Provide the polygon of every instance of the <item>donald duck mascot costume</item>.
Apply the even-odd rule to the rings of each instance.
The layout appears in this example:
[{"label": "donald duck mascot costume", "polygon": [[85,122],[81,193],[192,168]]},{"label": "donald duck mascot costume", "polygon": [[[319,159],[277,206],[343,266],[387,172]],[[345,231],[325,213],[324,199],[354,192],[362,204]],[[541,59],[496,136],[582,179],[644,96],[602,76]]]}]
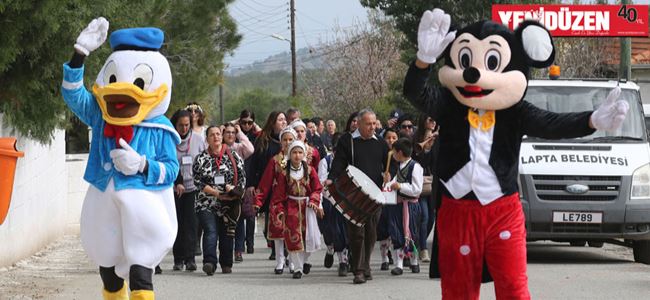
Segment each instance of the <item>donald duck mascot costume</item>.
[{"label": "donald duck mascot costume", "polygon": [[180,170],[175,151],[175,145],[180,143],[180,138],[171,123],[164,115],[169,106],[172,82],[170,67],[165,57],[159,51],[164,39],[164,33],[158,28],[131,28],[114,31],[110,37],[110,44],[113,51],[104,64],[90,92],[83,86],[84,58],[106,41],[109,24],[105,18],[94,19],[81,33],[74,44],[75,52],[71,60],[63,65],[62,95],[66,103],[75,115],[92,129],[92,141],[84,179],[90,183],[83,205],[80,224],[82,245],[92,261],[99,265],[99,271],[103,284],[103,299],[130,299],[125,280],[129,282],[131,299],[154,299],[152,279],[153,270],[171,248],[175,239],[177,227],[172,185]]}]

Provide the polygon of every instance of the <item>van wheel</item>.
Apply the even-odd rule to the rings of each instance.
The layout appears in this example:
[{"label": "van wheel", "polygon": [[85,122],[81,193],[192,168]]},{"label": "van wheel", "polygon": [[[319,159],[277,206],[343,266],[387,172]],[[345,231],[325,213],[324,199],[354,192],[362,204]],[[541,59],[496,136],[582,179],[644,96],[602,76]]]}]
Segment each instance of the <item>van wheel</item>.
[{"label": "van wheel", "polygon": [[602,248],[604,244],[604,242],[600,242],[590,241],[588,243],[589,247],[600,248]]},{"label": "van wheel", "polygon": [[576,247],[581,247],[585,246],[587,242],[585,241],[571,241],[570,244],[571,246]]},{"label": "van wheel", "polygon": [[645,264],[650,264],[650,240],[643,240],[641,241],[634,241],[633,244],[633,249],[634,261],[637,262]]}]

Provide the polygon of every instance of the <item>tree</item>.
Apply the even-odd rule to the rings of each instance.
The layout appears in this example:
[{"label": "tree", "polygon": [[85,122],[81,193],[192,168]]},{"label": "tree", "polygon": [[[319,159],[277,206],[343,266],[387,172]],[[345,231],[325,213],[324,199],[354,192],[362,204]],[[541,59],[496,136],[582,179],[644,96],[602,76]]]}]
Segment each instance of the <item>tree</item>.
[{"label": "tree", "polygon": [[169,60],[173,75],[172,104],[169,111],[173,112],[176,108],[184,107],[187,102],[196,101],[203,104],[214,99],[213,91],[223,80],[224,56],[234,50],[241,40],[241,36],[237,34],[236,24],[233,19],[229,16],[226,5],[234,0],[196,0],[192,1],[178,0],[173,0],[164,12],[153,18],[160,18],[159,26],[165,30],[167,40],[163,53]]},{"label": "tree", "polygon": [[290,106],[290,96],[286,94],[282,95],[275,94],[266,89],[258,88],[244,91],[231,101],[224,103],[225,120],[228,121],[239,117],[240,110],[248,109],[254,112],[256,116],[256,121],[261,127],[269,113],[274,110],[279,110],[283,111]]},{"label": "tree", "polygon": [[[205,82],[216,84],[224,52],[232,51],[239,41],[239,36],[235,32],[235,25],[228,15],[225,5],[233,0],[205,0],[201,1],[155,0],[129,1],[125,0],[103,1],[57,0],[23,1],[0,2],[0,46],[0,112],[4,113],[4,119],[21,134],[46,143],[51,140],[53,128],[68,125],[66,114],[67,110],[60,94],[60,86],[62,79],[61,64],[69,59],[73,52],[72,46],[79,32],[94,18],[104,15],[109,21],[112,29],[142,26],[159,26],[166,32],[166,41],[161,52],[169,56],[174,79],[172,107],[185,99],[177,97],[186,94],[197,98],[206,97],[212,88]],[[93,82],[97,73],[110,51],[109,47],[102,46],[85,60],[86,71],[85,83]],[[192,47],[195,51],[187,54]]]},{"label": "tree", "polygon": [[426,0],[360,0],[361,4],[366,7],[381,10],[385,15],[393,18],[395,22],[395,27],[406,36],[400,46],[403,51],[402,58],[404,62],[408,62],[414,59],[417,46],[417,29],[421,17],[426,10],[430,10],[434,8],[440,8],[452,16],[452,26],[459,24],[468,24],[475,21],[489,18],[491,14],[491,3],[500,1],[470,0],[461,1],[449,0],[440,0],[438,1]]},{"label": "tree", "polygon": [[311,100],[311,106],[315,115],[334,119],[339,122],[344,122],[350,113],[366,107],[372,107],[378,114],[387,113],[390,108],[385,98],[390,92],[389,85],[390,81],[397,77],[402,77],[406,70],[406,65],[400,62],[400,55],[399,46],[403,39],[402,35],[394,29],[394,24],[377,13],[370,13],[368,24],[358,25],[346,30],[340,29],[335,31],[333,40],[319,49],[315,55],[324,56],[325,68],[318,70],[305,70],[301,74],[305,81],[304,90],[305,96]]}]

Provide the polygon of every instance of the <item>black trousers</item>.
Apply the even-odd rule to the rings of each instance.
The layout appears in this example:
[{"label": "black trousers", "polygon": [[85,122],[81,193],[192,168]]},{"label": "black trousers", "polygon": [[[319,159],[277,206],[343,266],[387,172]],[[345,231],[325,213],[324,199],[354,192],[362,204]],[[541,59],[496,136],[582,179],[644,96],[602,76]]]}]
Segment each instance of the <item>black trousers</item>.
[{"label": "black trousers", "polygon": [[376,214],[372,216],[364,226],[358,227],[350,222],[347,223],[348,229],[349,248],[351,256],[350,261],[350,267],[354,274],[362,273],[369,274],[371,270],[370,265],[370,260],[377,237],[377,225],[381,212],[381,208]]},{"label": "black trousers", "polygon": [[174,264],[181,264],[195,261],[194,257],[195,247],[197,239],[197,226],[198,222],[194,206],[197,191],[185,193],[179,197],[175,197],[176,215],[177,216],[178,228],[176,239],[173,246]]}]

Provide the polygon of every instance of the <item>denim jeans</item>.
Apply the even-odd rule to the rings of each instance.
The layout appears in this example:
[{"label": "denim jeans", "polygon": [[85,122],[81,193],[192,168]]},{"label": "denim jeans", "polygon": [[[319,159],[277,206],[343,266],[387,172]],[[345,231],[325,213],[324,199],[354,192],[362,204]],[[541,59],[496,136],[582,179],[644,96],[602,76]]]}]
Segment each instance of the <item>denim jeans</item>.
[{"label": "denim jeans", "polygon": [[427,246],[427,238],[431,231],[433,223],[430,219],[434,216],[429,209],[429,196],[425,196],[427,197],[420,198],[418,202],[420,206],[419,234],[418,241],[419,243],[418,248],[422,250],[427,249],[426,244]]},{"label": "denim jeans", "polygon": [[235,252],[244,252],[244,245],[249,248],[253,248],[254,244],[255,217],[251,217],[247,218],[241,217],[238,221],[236,229],[235,238]]},{"label": "denim jeans", "polygon": [[[204,230],[203,235],[203,263],[212,263],[216,265],[218,262],[222,267],[232,267],[233,263],[233,246],[234,238],[226,235],[226,227],[222,219],[216,216],[212,211],[204,210],[198,212],[199,221]],[[216,250],[217,246],[217,240],[219,245],[219,257],[217,258]]]}]

